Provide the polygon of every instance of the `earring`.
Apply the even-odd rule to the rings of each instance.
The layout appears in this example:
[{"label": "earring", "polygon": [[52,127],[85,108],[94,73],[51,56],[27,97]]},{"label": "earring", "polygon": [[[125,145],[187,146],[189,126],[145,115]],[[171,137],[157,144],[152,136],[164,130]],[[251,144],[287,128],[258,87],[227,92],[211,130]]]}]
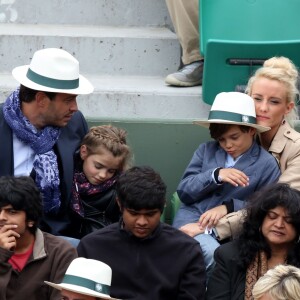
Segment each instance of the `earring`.
[{"label": "earring", "polygon": [[33,227],[34,223],[33,221],[29,221],[28,223],[28,227]]}]

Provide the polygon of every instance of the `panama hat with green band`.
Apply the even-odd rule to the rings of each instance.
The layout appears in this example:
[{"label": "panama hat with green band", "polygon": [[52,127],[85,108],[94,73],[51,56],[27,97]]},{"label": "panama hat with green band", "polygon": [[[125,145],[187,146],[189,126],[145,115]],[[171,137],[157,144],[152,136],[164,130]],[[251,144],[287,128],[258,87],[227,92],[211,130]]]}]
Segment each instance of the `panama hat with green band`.
[{"label": "panama hat with green band", "polygon": [[73,260],[69,266],[61,283],[54,283],[45,281],[45,283],[57,289],[62,290],[66,290],[81,294],[86,295],[97,297],[102,299],[121,300],[114,298],[110,297],[110,288],[111,284],[112,272],[111,268],[106,264],[100,261],[81,257]]},{"label": "panama hat with green band", "polygon": [[89,94],[93,92],[94,88],[92,84],[83,76],[79,74],[79,64],[78,60],[66,51],[62,49],[54,48],[46,48],[35,52],[29,65],[20,66],[13,69],[12,74],[15,79],[21,84],[33,90],[49,92],[72,94],[80,95],[81,94]]},{"label": "panama hat with green band", "polygon": [[248,95],[243,93],[237,92],[223,92],[218,94],[217,95],[213,103],[207,120],[195,120],[193,123],[200,126],[209,127],[210,123],[223,124],[242,125],[251,127],[256,128],[258,132],[264,132],[270,130],[270,127],[262,126],[257,124],[256,120],[255,105],[254,100]]}]

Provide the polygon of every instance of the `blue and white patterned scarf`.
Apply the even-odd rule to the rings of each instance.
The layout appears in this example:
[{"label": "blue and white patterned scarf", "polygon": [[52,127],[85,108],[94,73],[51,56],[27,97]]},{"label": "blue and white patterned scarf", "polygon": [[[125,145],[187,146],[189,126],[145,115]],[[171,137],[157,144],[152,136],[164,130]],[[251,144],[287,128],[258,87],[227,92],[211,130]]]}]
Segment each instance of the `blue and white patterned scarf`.
[{"label": "blue and white patterned scarf", "polygon": [[57,212],[60,206],[60,196],[59,183],[60,185],[57,157],[53,150],[53,147],[59,137],[60,131],[60,127],[47,126],[38,131],[23,114],[20,108],[19,89],[16,89],[6,100],[3,107],[4,118],[18,139],[32,148],[35,154],[33,165],[36,175],[35,181],[43,196],[43,205],[45,213],[52,212]]}]

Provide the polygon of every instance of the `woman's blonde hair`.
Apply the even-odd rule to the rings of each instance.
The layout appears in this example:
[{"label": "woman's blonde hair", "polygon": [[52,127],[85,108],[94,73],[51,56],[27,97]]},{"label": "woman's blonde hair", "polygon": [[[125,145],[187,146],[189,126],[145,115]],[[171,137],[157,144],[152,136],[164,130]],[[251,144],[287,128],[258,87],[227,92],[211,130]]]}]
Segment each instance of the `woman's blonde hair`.
[{"label": "woman's blonde hair", "polygon": [[261,78],[265,78],[278,81],[281,83],[283,83],[286,88],[287,97],[286,95],[287,104],[291,102],[295,104],[294,108],[286,117],[286,118],[292,126],[294,121],[298,119],[298,114],[296,104],[296,100],[298,96],[299,92],[297,88],[298,72],[296,67],[292,61],[285,57],[273,57],[265,61],[263,67],[259,68],[251,78],[250,78],[245,92],[251,95],[253,84],[256,80]]},{"label": "woman's blonde hair", "polygon": [[121,157],[122,161],[120,167],[120,171],[124,171],[129,167],[131,158],[131,152],[126,140],[127,132],[123,129],[110,125],[103,125],[91,127],[89,131],[85,136],[82,141],[81,145],[86,145],[88,155],[96,154],[101,153],[101,147],[103,147],[112,153],[114,157]]},{"label": "woman's blonde hair", "polygon": [[267,273],[258,280],[254,286],[252,293],[255,300],[260,299],[264,295],[269,295],[272,300],[300,300],[300,269],[290,265],[277,265],[274,269],[270,269]]}]

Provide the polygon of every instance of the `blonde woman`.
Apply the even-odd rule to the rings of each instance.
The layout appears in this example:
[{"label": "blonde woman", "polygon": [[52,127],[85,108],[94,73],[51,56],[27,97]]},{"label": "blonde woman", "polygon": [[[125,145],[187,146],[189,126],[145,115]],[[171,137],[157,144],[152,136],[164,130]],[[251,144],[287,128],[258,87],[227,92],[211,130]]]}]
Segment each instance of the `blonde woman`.
[{"label": "blonde woman", "polygon": [[259,138],[261,145],[273,155],[278,160],[282,174],[279,180],[281,182],[289,183],[292,187],[300,190],[300,134],[292,128],[294,121],[298,119],[298,116],[295,102],[298,94],[298,91],[296,86],[298,75],[296,67],[288,58],[282,57],[273,57],[265,62],[263,67],[257,70],[254,76],[250,78],[246,91],[254,100],[256,109],[257,123],[260,125],[271,127],[270,131],[260,134]]},{"label": "blonde woman", "polygon": [[[300,133],[293,129],[293,126],[298,117],[296,106],[296,100],[299,93],[297,86],[298,73],[295,65],[287,57],[273,57],[265,61],[264,65],[256,71],[253,77],[250,78],[246,91],[255,101],[257,124],[265,126],[271,127],[271,130],[260,134],[258,137],[261,145],[273,155],[277,160],[280,166],[281,174],[278,182],[288,183],[293,188],[300,190]],[[242,214],[238,212],[220,219],[214,231],[220,241],[227,238],[232,237],[235,233],[238,234],[241,222],[240,222]]]}]

